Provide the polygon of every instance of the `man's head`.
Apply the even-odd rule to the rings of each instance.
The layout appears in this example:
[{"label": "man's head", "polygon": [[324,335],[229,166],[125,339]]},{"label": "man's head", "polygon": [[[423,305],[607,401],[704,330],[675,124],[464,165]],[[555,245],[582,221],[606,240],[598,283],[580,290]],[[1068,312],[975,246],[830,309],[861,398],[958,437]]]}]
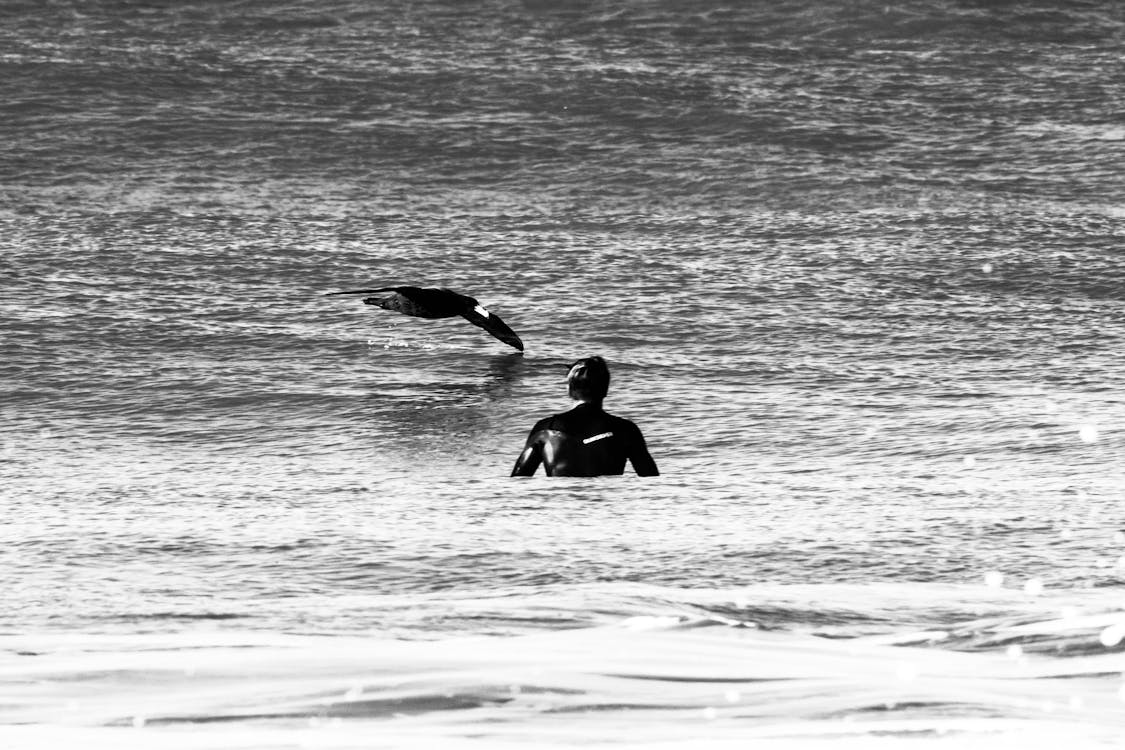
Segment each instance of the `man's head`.
[{"label": "man's head", "polygon": [[572,364],[567,377],[568,387],[568,392],[571,398],[580,401],[601,402],[607,394],[610,380],[610,375],[608,367],[604,359],[598,356],[594,356],[577,360]]}]

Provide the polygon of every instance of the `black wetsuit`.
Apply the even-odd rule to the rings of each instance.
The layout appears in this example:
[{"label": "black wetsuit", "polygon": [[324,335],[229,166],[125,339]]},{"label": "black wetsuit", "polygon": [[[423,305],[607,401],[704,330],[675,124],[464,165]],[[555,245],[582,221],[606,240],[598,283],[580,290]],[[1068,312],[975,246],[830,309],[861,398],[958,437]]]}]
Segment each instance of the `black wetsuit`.
[{"label": "black wetsuit", "polygon": [[630,461],[637,474],[644,476],[658,476],[657,466],[649,453],[642,433],[633,422],[607,413],[598,404],[582,403],[569,411],[539,420],[532,429],[523,452],[517,460],[511,476],[528,476],[533,475],[541,462],[547,475],[585,477],[624,473],[626,460]]}]

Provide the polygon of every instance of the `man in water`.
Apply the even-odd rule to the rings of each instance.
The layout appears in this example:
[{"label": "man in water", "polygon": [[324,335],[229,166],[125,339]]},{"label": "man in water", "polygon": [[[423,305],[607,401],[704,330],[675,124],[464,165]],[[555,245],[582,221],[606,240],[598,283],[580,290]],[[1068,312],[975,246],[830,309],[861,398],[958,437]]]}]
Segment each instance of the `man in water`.
[{"label": "man in water", "polygon": [[578,360],[571,366],[567,379],[569,396],[579,403],[569,411],[540,420],[533,428],[512,472],[512,476],[532,476],[542,462],[547,476],[587,477],[623,473],[627,458],[639,476],[655,476],[659,474],[656,464],[649,453],[642,433],[633,422],[611,415],[603,410],[602,403],[608,391],[610,376],[605,360],[596,356]]}]

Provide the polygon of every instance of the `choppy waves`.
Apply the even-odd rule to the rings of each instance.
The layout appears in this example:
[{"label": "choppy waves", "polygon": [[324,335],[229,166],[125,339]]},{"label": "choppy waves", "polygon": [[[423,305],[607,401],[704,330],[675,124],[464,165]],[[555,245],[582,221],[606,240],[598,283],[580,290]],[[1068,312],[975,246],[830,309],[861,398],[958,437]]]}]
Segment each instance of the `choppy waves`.
[{"label": "choppy waves", "polygon": [[496,2],[464,9],[442,3],[241,4],[230,8],[204,3],[150,13],[127,4],[57,3],[46,9],[11,7],[4,93],[15,116],[0,156],[13,206],[27,212],[75,196],[109,198],[114,205],[257,213],[314,202],[323,210],[338,211],[356,200],[405,212],[451,204],[473,209],[505,199],[567,211],[593,204],[625,209],[639,201],[704,210],[787,205],[815,192],[819,202],[854,207],[854,194],[888,190],[913,197],[969,189],[986,198],[1051,196],[1057,200],[1108,199],[1121,192],[1120,139],[1087,134],[1116,132],[1104,108],[1111,101],[1123,21],[1108,5],[1048,11],[1019,4],[946,3],[788,3],[764,5],[711,3],[688,10],[669,3],[585,3],[569,9]]}]

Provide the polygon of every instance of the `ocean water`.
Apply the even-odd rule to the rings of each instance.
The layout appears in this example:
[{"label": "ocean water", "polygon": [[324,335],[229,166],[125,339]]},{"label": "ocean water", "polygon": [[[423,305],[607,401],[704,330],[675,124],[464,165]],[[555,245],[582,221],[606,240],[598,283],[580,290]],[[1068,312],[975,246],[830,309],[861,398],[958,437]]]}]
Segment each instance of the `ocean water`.
[{"label": "ocean water", "polygon": [[[0,737],[5,747],[691,747],[1102,746],[1125,740],[1125,473],[1122,457],[1125,233],[1125,10],[1114,1],[674,2],[667,0],[8,2],[0,5],[0,341]],[[600,353],[614,374],[607,409],[638,422],[663,473],[659,478],[511,479],[507,475],[534,420],[568,407],[563,379],[571,359]],[[410,319],[325,292],[393,284],[446,286],[474,296],[522,335],[522,355],[461,320]]]}]

